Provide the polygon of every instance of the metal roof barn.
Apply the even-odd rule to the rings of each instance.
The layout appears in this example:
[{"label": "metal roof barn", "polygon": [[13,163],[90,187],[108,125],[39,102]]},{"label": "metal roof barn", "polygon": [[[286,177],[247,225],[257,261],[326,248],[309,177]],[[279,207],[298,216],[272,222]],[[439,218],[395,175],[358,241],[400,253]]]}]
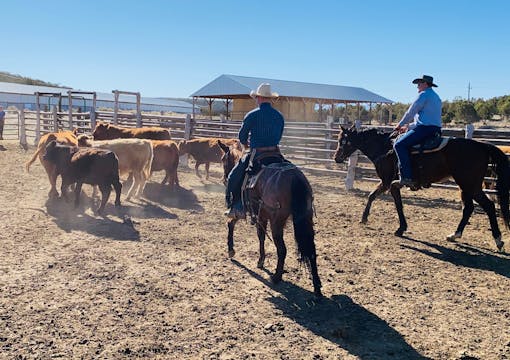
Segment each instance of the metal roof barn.
[{"label": "metal roof barn", "polygon": [[262,83],[271,83],[271,89],[279,94],[278,100],[274,102],[275,107],[283,113],[286,119],[307,121],[312,120],[312,114],[317,105],[357,104],[370,103],[391,104],[393,101],[365,89],[357,87],[311,83],[241,76],[224,74],[220,76],[189,96],[195,98],[207,98],[211,106],[213,99],[225,99],[228,110],[229,101],[233,102],[232,114],[243,116],[255,106],[250,97],[250,91],[255,89]]}]

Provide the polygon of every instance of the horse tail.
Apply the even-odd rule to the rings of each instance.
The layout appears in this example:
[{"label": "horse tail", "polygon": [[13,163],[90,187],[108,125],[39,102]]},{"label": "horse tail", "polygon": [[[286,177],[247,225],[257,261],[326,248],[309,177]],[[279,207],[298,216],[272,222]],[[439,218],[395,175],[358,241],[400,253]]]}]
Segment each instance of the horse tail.
[{"label": "horse tail", "polygon": [[507,155],[497,147],[488,143],[487,146],[492,161],[495,165],[495,171],[497,175],[496,186],[497,196],[502,216],[506,227],[509,228],[510,218],[509,202],[510,180],[510,164]]},{"label": "horse tail", "polygon": [[311,262],[315,263],[316,259],[316,249],[314,241],[313,214],[313,197],[311,187],[305,177],[301,174],[292,178],[291,187],[291,204],[294,234],[299,254],[299,259],[307,265],[310,268]]}]

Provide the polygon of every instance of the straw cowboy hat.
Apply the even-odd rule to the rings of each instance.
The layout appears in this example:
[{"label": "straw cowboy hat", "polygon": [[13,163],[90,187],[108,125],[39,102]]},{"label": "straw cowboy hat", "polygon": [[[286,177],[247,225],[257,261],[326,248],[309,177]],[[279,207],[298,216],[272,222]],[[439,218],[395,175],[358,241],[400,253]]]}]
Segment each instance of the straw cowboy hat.
[{"label": "straw cowboy hat", "polygon": [[429,86],[436,87],[437,87],[437,85],[433,83],[433,77],[428,75],[423,75],[422,78],[418,78],[413,80],[412,82],[413,84],[417,84],[421,82],[425,82],[429,84]]},{"label": "straw cowboy hat", "polygon": [[268,83],[262,83],[258,86],[257,90],[251,90],[250,95],[253,99],[257,96],[269,98],[275,98],[279,96],[279,94],[275,92],[271,92],[271,85]]}]

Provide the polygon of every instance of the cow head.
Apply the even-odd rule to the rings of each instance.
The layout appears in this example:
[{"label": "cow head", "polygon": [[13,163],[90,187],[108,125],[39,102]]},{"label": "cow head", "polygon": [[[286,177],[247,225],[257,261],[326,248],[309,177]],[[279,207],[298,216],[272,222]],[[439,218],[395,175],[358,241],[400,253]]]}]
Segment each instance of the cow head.
[{"label": "cow head", "polygon": [[70,146],[58,144],[56,140],[53,140],[47,144],[45,149],[45,153],[42,159],[56,164],[65,163],[69,161],[72,155],[76,152],[78,148],[74,146]]},{"label": "cow head", "polygon": [[108,134],[109,124],[107,123],[102,122],[98,122],[93,132],[93,136],[94,140],[107,140],[108,138]]},{"label": "cow head", "polygon": [[91,147],[92,145],[92,140],[89,135],[83,134],[77,137],[79,147]]}]

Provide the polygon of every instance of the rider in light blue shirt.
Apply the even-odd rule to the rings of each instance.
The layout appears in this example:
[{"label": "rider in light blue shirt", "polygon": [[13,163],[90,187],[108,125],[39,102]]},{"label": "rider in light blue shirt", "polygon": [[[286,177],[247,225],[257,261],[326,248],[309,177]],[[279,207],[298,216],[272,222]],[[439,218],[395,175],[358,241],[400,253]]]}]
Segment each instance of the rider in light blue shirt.
[{"label": "rider in light blue shirt", "polygon": [[395,142],[394,147],[399,163],[400,175],[400,179],[394,182],[401,187],[404,186],[416,187],[416,184],[413,178],[410,156],[410,147],[421,142],[427,138],[441,132],[442,121],[441,123],[442,101],[432,88],[437,86],[433,81],[433,76],[423,75],[422,78],[415,79],[412,83],[417,84],[419,93],[417,98],[409,108],[395,128],[395,130],[406,133]]}]

